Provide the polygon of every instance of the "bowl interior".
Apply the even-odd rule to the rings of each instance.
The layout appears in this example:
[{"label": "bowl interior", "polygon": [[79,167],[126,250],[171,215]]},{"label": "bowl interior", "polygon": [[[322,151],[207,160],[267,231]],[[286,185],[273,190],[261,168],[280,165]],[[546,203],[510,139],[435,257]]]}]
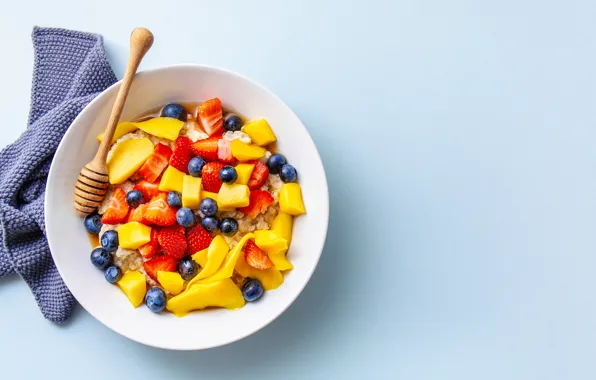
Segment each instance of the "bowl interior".
[{"label": "bowl interior", "polygon": [[83,307],[102,323],[124,336],[145,344],[168,349],[203,349],[233,342],[261,329],[283,312],[298,296],[310,278],[319,260],[326,236],[328,220],[328,192],[324,169],[314,143],[298,118],[280,99],[255,82],[229,71],[197,65],[179,65],[138,73],[131,90],[121,120],[130,120],[147,111],[169,102],[195,102],[217,97],[221,99],[225,108],[251,119],[266,118],[277,135],[279,149],[297,169],[308,214],[295,218],[294,235],[288,256],[296,268],[285,274],[285,283],[276,290],[267,292],[261,300],[235,312],[220,309],[194,313],[184,318],[177,318],[169,313],[153,314],[144,305],[135,310],[118,288],[106,282],[102,272],[90,265],[89,254],[92,248],[82,222],[76,215],[73,206],[73,190],[79,170],[91,160],[98,147],[96,136],[105,128],[119,85],[114,85],[99,96],[83,110],[66,133],[55,155],[47,185],[45,213],[47,234],[52,254],[59,271],[70,290]]}]

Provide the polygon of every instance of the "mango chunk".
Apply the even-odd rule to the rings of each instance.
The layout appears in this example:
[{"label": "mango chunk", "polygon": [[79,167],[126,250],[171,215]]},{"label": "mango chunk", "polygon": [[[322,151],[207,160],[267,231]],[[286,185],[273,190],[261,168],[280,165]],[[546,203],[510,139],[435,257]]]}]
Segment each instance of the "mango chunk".
[{"label": "mango chunk", "polygon": [[[131,122],[122,122],[117,125],[117,126],[112,139],[111,144],[113,144],[120,138],[126,134],[129,133],[133,132],[138,129],[138,128],[135,123]],[[98,141],[102,143],[105,132],[102,132],[101,134],[97,136]]]},{"label": "mango chunk", "polygon": [[137,249],[141,246],[147,243],[151,240],[151,227],[145,225],[138,222],[131,222],[119,226],[117,230],[118,234],[119,246],[125,249]]},{"label": "mango chunk", "polygon": [[280,271],[284,271],[293,269],[293,267],[292,263],[288,260],[286,256],[287,250],[280,250],[282,251],[273,252],[268,255],[268,256],[274,265],[275,268]]},{"label": "mango chunk", "polygon": [[181,130],[184,125],[183,121],[177,119],[166,117],[157,117],[144,121],[135,123],[137,127],[148,134],[161,138],[172,140],[176,140]]},{"label": "mango chunk", "polygon": [[208,277],[216,272],[221,265],[223,261],[227,255],[229,250],[229,246],[225,240],[222,235],[216,235],[213,239],[207,250],[207,259],[206,264],[200,272],[188,283],[188,287],[200,280],[204,278]]},{"label": "mango chunk", "polygon": [[242,129],[242,131],[249,135],[249,136],[254,143],[260,146],[264,146],[276,141],[276,137],[269,124],[265,119],[260,119],[262,120],[253,121],[246,123]]},{"label": "mango chunk", "polygon": [[306,213],[305,207],[303,202],[301,190],[300,186],[296,183],[285,183],[282,187],[279,196],[279,200],[280,208],[281,212],[296,216]]},{"label": "mango chunk", "polygon": [[117,283],[119,287],[125,294],[128,298],[131,303],[135,308],[139,306],[143,301],[145,296],[146,290],[146,281],[145,276],[140,272],[136,271],[132,271],[124,274],[121,278]]},{"label": "mango chunk", "polygon": [[208,248],[205,249],[200,251],[196,253],[191,256],[193,260],[197,263],[204,269],[207,263]]},{"label": "mango chunk", "polygon": [[230,145],[231,146],[232,154],[235,158],[242,162],[243,161],[255,160],[259,159],[264,156],[266,150],[263,148],[256,145],[247,144],[239,140],[233,140]]},{"label": "mango chunk", "polygon": [[247,264],[244,258],[244,255],[240,255],[237,260],[236,264],[235,269],[239,274],[245,277],[248,277],[259,280],[263,286],[264,290],[272,290],[277,288],[283,283],[284,279],[282,273],[275,266],[270,268],[266,270],[258,270],[251,267]]},{"label": "mango chunk", "polygon": [[290,215],[283,212],[280,212],[273,220],[271,224],[271,230],[275,231],[278,235],[282,237],[286,240],[289,245],[292,239],[293,217]]},{"label": "mango chunk", "polygon": [[251,175],[255,166],[255,164],[243,163],[236,165],[237,179],[234,184],[238,184],[247,185]]},{"label": "mango chunk", "polygon": [[244,306],[245,302],[241,291],[234,283],[231,279],[227,278],[219,281],[197,284],[187,288],[187,290],[176,296],[169,299],[166,305],[167,310],[168,310],[178,317],[186,316],[190,311],[202,309],[211,306],[223,307],[227,309],[238,309]]},{"label": "mango chunk", "polygon": [[268,230],[258,230],[254,232],[255,238],[255,244],[261,249],[267,253],[283,251],[288,249],[288,245],[287,240],[281,237],[276,231]]},{"label": "mango chunk", "polygon": [[216,201],[218,205],[218,211],[234,211],[234,207],[226,207],[219,202],[218,199],[218,193],[209,192],[202,189],[201,194],[201,199],[210,198]]},{"label": "mango chunk", "polygon": [[184,281],[181,276],[178,272],[174,272],[158,271],[157,274],[158,281],[162,287],[173,295],[177,295],[183,291],[184,287]]},{"label": "mango chunk", "polygon": [[189,175],[185,175],[183,179],[182,194],[182,203],[183,207],[194,209],[198,209],[200,204],[201,198],[201,193],[202,179],[198,177],[193,177]]},{"label": "mango chunk", "polygon": [[164,172],[161,180],[159,186],[159,190],[164,192],[175,191],[182,193],[183,191],[183,185],[185,174],[182,172],[171,166],[168,166]]},{"label": "mango chunk", "polygon": [[107,163],[110,184],[119,184],[125,181],[136,172],[153,152],[154,148],[152,142],[146,138],[124,140],[116,145]]},{"label": "mango chunk", "polygon": [[218,194],[217,199],[218,205],[221,204],[225,208],[231,208],[244,207],[249,205],[250,201],[250,191],[247,185],[233,184],[228,184],[224,183],[221,187]]},{"label": "mango chunk", "polygon": [[235,267],[240,256],[242,256],[242,250],[244,246],[249,239],[254,238],[254,233],[248,233],[243,237],[233,249],[229,251],[219,269],[212,275],[200,280],[196,283],[202,283],[218,281],[231,277],[233,273]]}]

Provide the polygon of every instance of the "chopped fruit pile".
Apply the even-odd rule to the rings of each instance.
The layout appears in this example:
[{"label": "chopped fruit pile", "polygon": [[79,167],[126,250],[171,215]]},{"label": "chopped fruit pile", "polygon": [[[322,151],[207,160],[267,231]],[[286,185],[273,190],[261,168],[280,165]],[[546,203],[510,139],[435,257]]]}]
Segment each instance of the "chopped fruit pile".
[{"label": "chopped fruit pile", "polygon": [[[261,298],[264,292],[275,289],[283,283],[283,272],[294,268],[286,256],[291,242],[294,217],[306,213],[296,170],[282,154],[269,152],[277,138],[265,118],[245,123],[238,115],[224,113],[220,99],[214,98],[192,108],[173,103],[164,106],[159,116],[151,115],[138,122],[123,122],[117,126],[107,162],[110,185],[106,198],[97,212],[84,218],[84,226],[90,234],[99,235],[100,247],[92,247],[91,263],[104,272],[105,279],[121,289],[135,308],[143,303],[155,314],[165,310],[181,317],[192,311],[209,307],[236,309]],[[103,133],[97,139],[102,142]]]}]

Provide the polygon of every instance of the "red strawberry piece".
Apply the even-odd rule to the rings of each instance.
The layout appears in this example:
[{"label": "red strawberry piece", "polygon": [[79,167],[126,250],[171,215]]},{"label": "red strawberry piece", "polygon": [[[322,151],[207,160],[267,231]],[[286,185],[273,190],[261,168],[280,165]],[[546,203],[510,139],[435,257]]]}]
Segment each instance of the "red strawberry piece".
[{"label": "red strawberry piece", "polygon": [[235,158],[232,154],[231,145],[231,141],[222,139],[221,138],[218,142],[217,158],[221,161],[227,163],[232,163],[237,162]]},{"label": "red strawberry piece", "polygon": [[245,248],[244,257],[247,264],[253,268],[259,270],[265,270],[271,268],[273,264],[267,255],[260,249],[258,247],[252,239],[249,239],[246,243]]},{"label": "red strawberry piece", "polygon": [[151,155],[141,167],[139,170],[139,172],[144,179],[150,182],[154,182],[161,174],[168,164],[168,162],[172,154],[172,150],[167,146],[160,143],[155,146],[154,151]]},{"label": "red strawberry piece", "polygon": [[182,257],[186,255],[187,247],[185,232],[185,228],[179,225],[174,225],[172,226],[163,228],[159,230],[158,234],[158,238],[159,244],[165,253],[177,259],[181,259]]},{"label": "red strawberry piece", "polygon": [[174,150],[170,158],[169,164],[180,171],[188,174],[188,164],[193,156],[192,149],[191,151],[192,142],[187,136],[181,136],[176,139]]},{"label": "red strawberry piece", "polygon": [[269,174],[269,170],[266,164],[259,161],[254,160],[249,162],[255,164],[255,166],[253,170],[250,178],[247,184],[250,190],[255,190],[259,189],[264,185],[268,178]]},{"label": "red strawberry piece", "polygon": [[161,193],[155,197],[147,204],[143,214],[143,223],[148,225],[153,224],[160,226],[169,226],[176,223],[176,209],[167,204],[167,196],[165,193]]},{"label": "red strawberry piece", "polygon": [[124,222],[128,214],[129,206],[126,200],[126,194],[122,188],[116,188],[109,202],[106,210],[102,216],[101,220],[103,224],[119,224]]},{"label": "red strawberry piece", "polygon": [[202,184],[205,191],[218,193],[222,185],[222,182],[219,177],[219,172],[226,164],[219,162],[209,162],[204,165],[202,171]]},{"label": "red strawberry piece", "polygon": [[239,208],[237,210],[247,215],[252,219],[254,219],[260,214],[266,211],[269,206],[273,203],[274,199],[272,195],[268,192],[263,190],[255,190],[251,191],[249,199],[249,205],[245,207]]},{"label": "red strawberry piece", "polygon": [[159,250],[158,234],[158,230],[156,228],[152,228],[151,235],[151,240],[147,243],[138,248],[139,251],[144,258],[149,259],[156,255]]},{"label": "red strawberry piece", "polygon": [[210,138],[199,140],[193,143],[191,147],[193,153],[196,155],[201,157],[207,161],[213,161],[217,160],[218,154],[218,143],[219,139],[216,137],[210,137]]},{"label": "red strawberry piece", "polygon": [[208,232],[199,224],[187,229],[188,254],[192,255],[202,250],[206,249],[211,244],[212,238]]},{"label": "red strawberry piece", "polygon": [[157,272],[160,271],[172,272],[176,272],[177,268],[177,260],[170,256],[166,255],[162,255],[154,258],[143,263],[143,265],[146,272],[153,280],[157,281]]},{"label": "red strawberry piece", "polygon": [[134,222],[142,222],[143,220],[143,215],[145,210],[147,206],[146,204],[141,204],[135,208],[131,208],[128,214],[128,216],[126,220],[127,223]]},{"label": "red strawberry piece", "polygon": [[198,108],[196,117],[204,131],[210,136],[212,136],[223,128],[223,115],[221,101],[217,98],[213,98],[201,104]]},{"label": "red strawberry piece", "polygon": [[154,183],[142,180],[143,181],[138,182],[134,187],[135,190],[139,190],[143,195],[145,201],[149,201],[160,193],[159,188],[159,183]]}]

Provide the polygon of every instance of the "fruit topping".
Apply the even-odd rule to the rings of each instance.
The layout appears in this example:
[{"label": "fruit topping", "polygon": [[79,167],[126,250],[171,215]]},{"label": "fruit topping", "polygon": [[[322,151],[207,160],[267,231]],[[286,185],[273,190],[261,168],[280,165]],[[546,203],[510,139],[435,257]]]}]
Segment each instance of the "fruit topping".
[{"label": "fruit topping", "polygon": [[167,227],[163,228],[158,232],[158,240],[161,247],[166,254],[176,259],[180,259],[186,254],[187,248],[187,244],[184,227],[177,225]]},{"label": "fruit topping", "polygon": [[248,206],[240,208],[237,210],[243,213],[250,217],[251,219],[255,219],[258,215],[266,211],[269,206],[274,202],[274,198],[270,193],[264,190],[255,190],[250,193],[250,200]]},{"label": "fruit topping", "polygon": [[101,221],[104,224],[119,224],[125,221],[129,209],[129,206],[126,200],[126,195],[123,189],[119,188],[116,188],[111,197],[109,201],[108,206],[106,210],[102,216]]}]

